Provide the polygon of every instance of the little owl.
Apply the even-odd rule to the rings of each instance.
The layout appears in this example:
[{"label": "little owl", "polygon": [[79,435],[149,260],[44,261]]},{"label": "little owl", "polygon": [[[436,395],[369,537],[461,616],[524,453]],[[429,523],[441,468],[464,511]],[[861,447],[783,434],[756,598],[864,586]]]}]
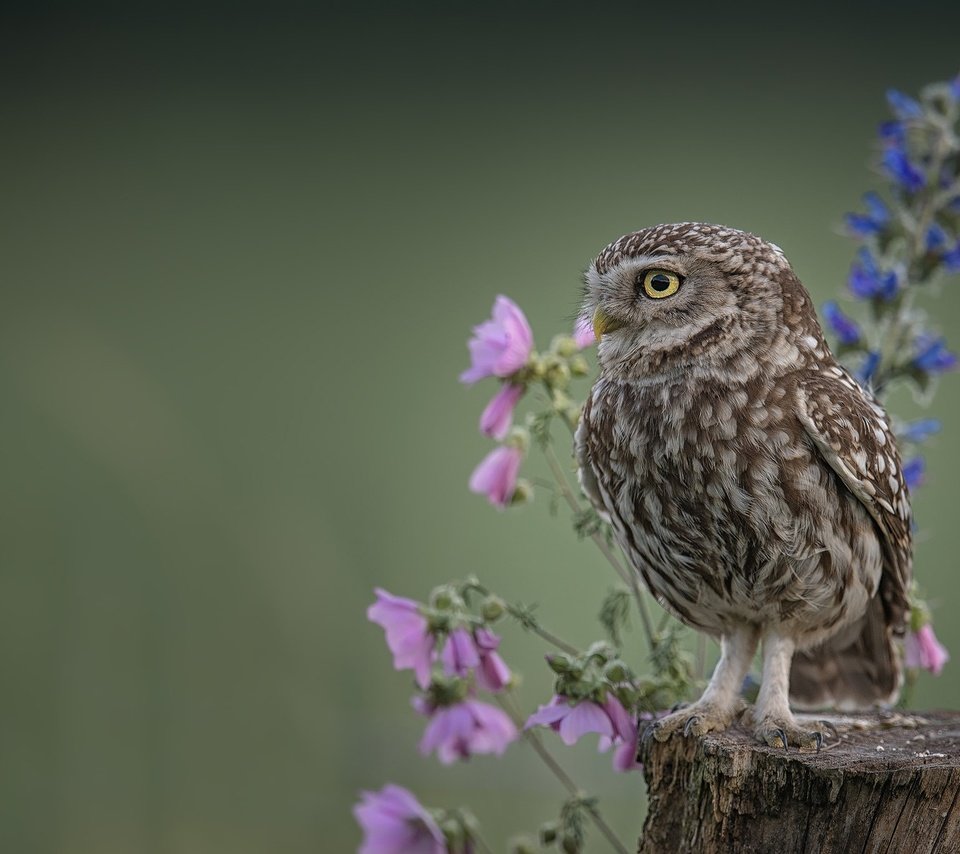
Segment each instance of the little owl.
[{"label": "little owl", "polygon": [[582,486],[654,596],[683,622],[720,639],[721,658],[699,701],[656,722],[652,733],[662,741],[678,730],[698,735],[726,728],[741,710],[740,687],[762,640],[762,683],[751,717],[756,737],[771,746],[820,747],[823,732],[799,724],[789,705],[857,710],[894,701],[901,685],[901,666],[893,635],[902,634],[908,609],[907,590],[911,573],[911,515],[900,459],[885,409],[837,362],[825,341],[809,296],[779,248],[749,233],[715,225],[685,223],[654,226],[619,238],[604,249],[586,272],[585,307],[597,333],[600,374],[585,405],[575,442]]}]

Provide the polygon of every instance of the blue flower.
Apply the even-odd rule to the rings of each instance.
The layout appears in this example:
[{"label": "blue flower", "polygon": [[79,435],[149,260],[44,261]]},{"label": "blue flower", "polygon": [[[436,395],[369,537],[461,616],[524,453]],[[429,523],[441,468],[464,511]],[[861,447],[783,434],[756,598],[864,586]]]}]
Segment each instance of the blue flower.
[{"label": "blue flower", "polygon": [[914,421],[909,424],[901,431],[900,436],[905,441],[916,443],[921,443],[931,436],[937,433],[941,430],[941,425],[940,420],[929,418]]},{"label": "blue flower", "polygon": [[913,490],[920,486],[924,482],[925,463],[923,457],[917,456],[907,461],[903,466],[903,476],[908,488]]},{"label": "blue flower", "polygon": [[881,232],[890,220],[890,212],[886,205],[878,194],[871,191],[862,196],[867,209],[867,214],[853,213],[845,214],[845,219],[849,230],[854,236],[865,237]]},{"label": "blue flower", "polygon": [[880,364],[881,358],[881,354],[877,351],[873,350],[868,352],[859,369],[853,373],[855,377],[863,386],[869,386]]},{"label": "blue flower", "polygon": [[924,172],[911,162],[906,153],[898,146],[892,146],[885,150],[882,160],[882,165],[887,174],[908,192],[913,193],[922,188],[926,183],[926,176]]},{"label": "blue flower", "polygon": [[957,102],[960,102],[960,73],[949,83],[949,89],[952,99]]},{"label": "blue flower", "polygon": [[960,272],[960,239],[950,250],[943,253],[940,259],[947,271],[953,273]]},{"label": "blue flower", "polygon": [[928,229],[925,238],[925,244],[928,252],[935,252],[942,249],[948,245],[949,238],[944,228],[937,223],[933,223]]},{"label": "blue flower", "polygon": [[884,272],[879,269],[868,248],[864,247],[859,250],[857,258],[851,268],[848,283],[850,290],[857,298],[890,300],[897,294],[899,287],[899,281],[897,273],[893,270]]},{"label": "blue flower", "polygon": [[951,370],[957,366],[958,360],[956,354],[948,350],[942,337],[935,337],[929,334],[922,334],[916,338],[914,343],[916,350],[912,363],[914,367],[929,374],[937,374]]},{"label": "blue flower", "polygon": [[861,333],[857,323],[840,309],[836,302],[831,300],[825,303],[822,308],[822,313],[829,326],[837,336],[843,345],[855,345],[860,341]]},{"label": "blue flower", "polygon": [[919,102],[907,95],[895,89],[887,89],[886,96],[890,108],[898,120],[905,121],[922,118],[923,110]]},{"label": "blue flower", "polygon": [[881,141],[884,146],[895,146],[900,147],[905,143],[906,139],[905,129],[900,122],[891,120],[881,123],[878,127],[878,133]]}]

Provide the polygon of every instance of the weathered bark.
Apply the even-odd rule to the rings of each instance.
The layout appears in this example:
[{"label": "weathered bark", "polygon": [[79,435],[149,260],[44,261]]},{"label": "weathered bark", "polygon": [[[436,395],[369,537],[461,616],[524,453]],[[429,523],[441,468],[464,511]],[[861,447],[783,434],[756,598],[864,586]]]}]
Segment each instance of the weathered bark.
[{"label": "weathered bark", "polygon": [[650,739],[642,744],[640,754],[649,791],[649,810],[639,848],[640,854],[721,854],[767,852],[778,854],[847,854],[953,854],[960,851],[960,713],[931,713],[920,716],[823,716],[835,724],[837,731],[818,754],[771,748],[758,744],[741,728],[699,739],[675,737],[662,744]]}]

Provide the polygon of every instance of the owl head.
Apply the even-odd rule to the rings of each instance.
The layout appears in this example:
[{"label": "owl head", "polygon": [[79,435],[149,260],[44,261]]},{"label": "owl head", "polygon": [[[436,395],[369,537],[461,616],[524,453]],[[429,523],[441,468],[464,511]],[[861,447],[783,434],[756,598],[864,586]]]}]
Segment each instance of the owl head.
[{"label": "owl head", "polygon": [[601,369],[617,369],[634,374],[654,374],[688,365],[729,359],[746,350],[759,353],[786,330],[802,335],[809,331],[822,341],[810,308],[810,301],[780,249],[752,234],[721,226],[697,223],[661,224],[623,236],[606,247],[586,271],[583,314],[591,318],[597,336]]}]

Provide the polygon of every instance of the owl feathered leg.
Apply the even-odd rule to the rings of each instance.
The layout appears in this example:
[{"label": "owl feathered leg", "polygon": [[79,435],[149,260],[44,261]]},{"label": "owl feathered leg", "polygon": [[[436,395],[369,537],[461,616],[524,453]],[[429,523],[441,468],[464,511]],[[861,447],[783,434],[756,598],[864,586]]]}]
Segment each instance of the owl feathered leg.
[{"label": "owl feathered leg", "polygon": [[709,683],[699,700],[693,704],[656,721],[651,728],[652,735],[660,741],[664,741],[676,732],[682,730],[684,734],[700,736],[712,731],[726,729],[744,706],[740,696],[741,686],[751,664],[758,642],[759,632],[755,626],[743,624],[721,638],[721,656]]},{"label": "owl feathered leg", "polygon": [[823,730],[800,726],[790,709],[788,696],[790,679],[790,670],[795,644],[792,639],[778,632],[776,628],[768,628],[763,635],[763,663],[761,687],[751,716],[756,737],[770,746],[777,747],[797,746],[802,749],[819,750],[823,740]]}]

